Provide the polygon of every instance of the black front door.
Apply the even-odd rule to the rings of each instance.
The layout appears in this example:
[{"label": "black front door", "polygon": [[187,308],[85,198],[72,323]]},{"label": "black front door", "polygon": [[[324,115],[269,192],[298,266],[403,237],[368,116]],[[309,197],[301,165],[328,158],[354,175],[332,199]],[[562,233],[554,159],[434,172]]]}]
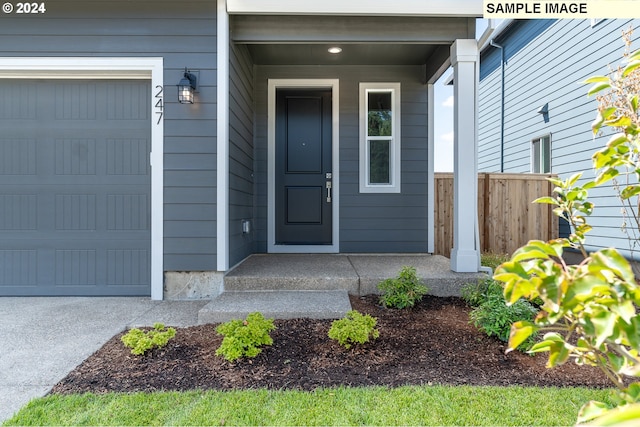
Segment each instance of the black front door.
[{"label": "black front door", "polygon": [[332,159],[332,137],[331,89],[277,89],[276,94],[275,190],[275,243],[282,245],[332,245],[332,191],[331,187]]}]

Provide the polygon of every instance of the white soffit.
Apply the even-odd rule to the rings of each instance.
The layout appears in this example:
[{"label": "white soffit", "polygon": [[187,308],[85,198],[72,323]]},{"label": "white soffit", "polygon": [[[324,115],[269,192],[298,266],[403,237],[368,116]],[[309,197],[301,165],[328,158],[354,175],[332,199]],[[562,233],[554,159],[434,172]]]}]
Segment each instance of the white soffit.
[{"label": "white soffit", "polygon": [[321,1],[299,0],[227,0],[227,9],[229,14],[262,14],[295,15],[317,14],[322,15],[409,15],[447,17],[481,17],[483,13],[483,0],[458,0],[454,1],[432,0],[396,0],[392,2],[373,2],[369,0],[325,0]]}]

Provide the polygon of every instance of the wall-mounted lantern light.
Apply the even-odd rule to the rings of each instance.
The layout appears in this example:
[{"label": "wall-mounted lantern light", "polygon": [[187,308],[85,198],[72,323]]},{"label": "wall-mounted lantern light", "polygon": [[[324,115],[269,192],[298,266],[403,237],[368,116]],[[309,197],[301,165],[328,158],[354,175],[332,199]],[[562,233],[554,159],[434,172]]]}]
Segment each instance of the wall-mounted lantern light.
[{"label": "wall-mounted lantern light", "polygon": [[194,104],[194,94],[197,88],[197,77],[195,74],[191,73],[185,68],[183,77],[178,84],[178,99],[181,104]]}]

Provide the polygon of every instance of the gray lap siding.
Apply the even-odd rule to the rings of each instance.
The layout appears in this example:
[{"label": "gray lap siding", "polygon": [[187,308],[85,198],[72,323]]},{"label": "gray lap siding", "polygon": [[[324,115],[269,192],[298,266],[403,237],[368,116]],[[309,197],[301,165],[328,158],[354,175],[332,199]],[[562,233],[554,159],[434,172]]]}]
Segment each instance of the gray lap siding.
[{"label": "gray lap siding", "polygon": [[[183,270],[216,270],[216,264],[216,44],[216,2],[209,0],[183,0],[178,2],[161,0],[111,1],[58,1],[46,3],[47,11],[42,15],[4,15],[0,27],[0,57],[162,57],[164,61],[164,163],[164,269],[168,271]],[[177,84],[185,67],[199,71],[197,104],[190,106],[177,103]]]},{"label": "gray lap siding", "polygon": [[[255,170],[256,240],[257,252],[267,252],[267,87],[268,79],[339,79],[340,113],[339,121],[340,191],[340,252],[427,252],[427,87],[423,84],[422,66],[266,66],[257,65],[255,69]],[[398,194],[359,194],[359,82],[401,82],[402,139],[401,168],[402,192]]]}]

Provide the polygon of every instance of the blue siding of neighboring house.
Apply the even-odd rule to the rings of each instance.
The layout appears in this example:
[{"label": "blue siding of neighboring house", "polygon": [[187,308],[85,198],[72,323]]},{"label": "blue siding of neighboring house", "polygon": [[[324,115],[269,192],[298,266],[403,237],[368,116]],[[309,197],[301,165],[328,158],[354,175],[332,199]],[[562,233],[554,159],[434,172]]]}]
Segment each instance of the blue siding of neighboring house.
[{"label": "blue siding of neighboring house", "polygon": [[[527,45],[553,24],[556,21],[552,19],[542,19],[538,20],[523,20],[514,22],[508,30],[514,35],[505,46],[505,61],[509,61],[512,56],[518,53],[521,49]],[[483,79],[497,69],[499,69],[501,64],[501,55],[499,49],[488,49],[483,52],[481,61],[480,72],[480,79]],[[497,38],[496,43],[500,44],[501,40]]]},{"label": "blue siding of neighboring house", "polygon": [[[495,41],[504,46],[506,55],[505,76],[504,172],[531,172],[531,139],[551,134],[552,156],[552,172],[564,179],[577,172],[585,171],[584,179],[593,177],[591,155],[606,143],[607,135],[593,138],[590,125],[595,118],[597,103],[595,99],[586,95],[588,87],[580,83],[590,76],[607,74],[610,66],[619,65],[624,49],[624,44],[621,37],[622,31],[632,27],[637,30],[640,20],[605,20],[592,27],[590,20],[557,20],[536,34],[529,27],[536,24],[518,24],[504,33]],[[500,170],[500,111],[501,69],[495,58],[500,59],[500,51],[489,46],[482,55],[481,76],[479,91],[479,171],[495,172]],[[589,248],[616,247],[626,252],[628,242],[620,227],[623,221],[619,203],[611,186],[591,190],[590,195],[597,208],[589,221],[594,227],[588,238]],[[546,123],[537,110],[548,102],[550,119]],[[637,40],[640,32],[636,31],[633,37],[637,42],[631,47],[639,48]]]},{"label": "blue siding of neighboring house", "polygon": [[[165,0],[107,1],[56,1],[47,3],[47,12],[42,15],[21,15],[3,16],[0,28],[0,56],[43,57],[115,57],[124,56],[164,58],[164,133],[164,184],[164,269],[168,271],[216,270],[216,68],[216,2],[211,0],[183,0],[178,2]],[[176,86],[185,67],[199,71],[197,103],[191,106],[178,104]]]}]

